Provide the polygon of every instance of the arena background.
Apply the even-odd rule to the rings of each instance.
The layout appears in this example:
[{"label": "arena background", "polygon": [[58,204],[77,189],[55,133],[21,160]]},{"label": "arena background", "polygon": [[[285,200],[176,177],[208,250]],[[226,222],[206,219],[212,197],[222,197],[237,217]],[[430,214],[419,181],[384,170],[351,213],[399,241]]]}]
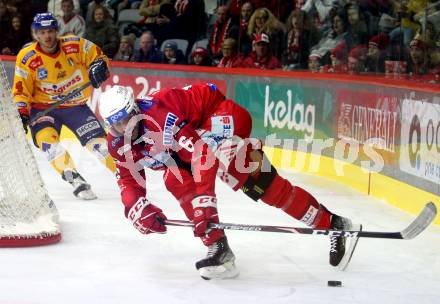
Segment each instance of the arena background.
[{"label": "arena background", "polygon": [[[317,74],[306,72],[290,72],[246,69],[200,68],[193,66],[173,66],[137,63],[111,62],[112,75],[103,86],[103,91],[116,84],[130,86],[138,98],[154,89],[209,82],[216,84],[228,97],[234,99],[251,112],[253,120],[253,136],[266,140],[266,152],[277,167],[328,177],[353,187],[363,193],[376,197],[416,215],[427,201],[433,201],[440,209],[440,85],[403,80],[393,75],[382,77],[327,74]],[[15,61],[13,56],[1,56],[12,85]],[[98,98],[102,91],[97,89],[89,105],[95,112]],[[63,139],[72,139],[72,133],[63,130]],[[434,222],[440,225],[440,215]]]}]

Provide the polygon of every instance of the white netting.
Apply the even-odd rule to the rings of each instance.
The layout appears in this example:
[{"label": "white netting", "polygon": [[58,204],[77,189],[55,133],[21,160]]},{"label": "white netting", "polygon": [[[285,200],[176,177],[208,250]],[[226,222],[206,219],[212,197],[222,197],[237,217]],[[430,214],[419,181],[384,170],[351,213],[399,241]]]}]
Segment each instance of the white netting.
[{"label": "white netting", "polygon": [[[12,241],[16,239],[18,243],[28,240],[34,245],[39,245],[38,240],[43,244],[48,243],[47,239],[59,240],[60,233],[57,209],[48,194],[38,170],[37,164],[26,137],[21,120],[11,98],[11,90],[3,63],[0,60],[0,247],[3,240],[13,240],[6,245],[16,246]],[[29,244],[21,244],[25,246]]]}]

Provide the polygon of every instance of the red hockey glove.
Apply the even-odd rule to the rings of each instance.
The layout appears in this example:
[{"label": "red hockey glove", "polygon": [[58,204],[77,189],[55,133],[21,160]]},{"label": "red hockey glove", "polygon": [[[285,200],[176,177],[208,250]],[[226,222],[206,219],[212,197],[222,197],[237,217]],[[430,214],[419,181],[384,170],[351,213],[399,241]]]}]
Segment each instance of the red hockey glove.
[{"label": "red hockey glove", "polygon": [[161,223],[168,218],[166,218],[161,209],[150,203],[147,199],[142,197],[135,204],[128,212],[128,219],[132,222],[134,227],[139,230],[142,234],[157,233],[166,233],[167,227]]},{"label": "red hockey glove", "polygon": [[208,226],[210,222],[218,223],[219,219],[217,209],[217,201],[216,197],[212,196],[200,196],[193,199],[192,202],[194,213],[193,212],[194,234],[197,237],[202,237],[207,235],[210,231]]}]

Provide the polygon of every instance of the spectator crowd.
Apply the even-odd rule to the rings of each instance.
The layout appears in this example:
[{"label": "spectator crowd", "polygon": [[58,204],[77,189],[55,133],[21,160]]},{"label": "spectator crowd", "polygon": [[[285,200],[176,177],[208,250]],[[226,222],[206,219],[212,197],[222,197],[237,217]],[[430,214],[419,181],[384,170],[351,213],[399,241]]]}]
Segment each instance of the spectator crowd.
[{"label": "spectator crowd", "polygon": [[145,62],[169,64],[181,64],[233,68],[237,67],[262,69],[303,70],[320,73],[374,74],[396,75],[440,84],[440,1],[430,0],[236,0],[76,0],[0,0],[0,51],[2,55],[16,55],[21,47],[32,40],[30,26],[33,16],[37,13],[49,11],[55,15],[59,24],[59,35],[75,34],[94,42],[111,58],[116,61]]}]

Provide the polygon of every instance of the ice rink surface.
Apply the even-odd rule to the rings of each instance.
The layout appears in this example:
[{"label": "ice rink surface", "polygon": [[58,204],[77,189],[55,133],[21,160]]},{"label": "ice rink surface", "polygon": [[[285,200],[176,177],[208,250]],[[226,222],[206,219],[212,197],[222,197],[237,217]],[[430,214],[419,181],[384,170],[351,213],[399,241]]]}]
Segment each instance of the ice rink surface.
[{"label": "ice rink surface", "polygon": [[[194,266],[195,262],[206,254],[206,249],[188,228],[170,227],[165,235],[140,235],[124,217],[115,178],[79,147],[69,144],[70,149],[81,173],[91,184],[99,199],[94,201],[79,201],[72,196],[70,186],[57,176],[40,154],[36,152],[42,175],[51,196],[59,209],[63,235],[61,243],[45,247],[13,249],[0,249],[0,304],[60,303],[67,304],[90,303],[159,304],[176,303],[229,303],[287,303],[291,304],[362,303],[412,304],[440,303],[440,227],[432,226],[412,241],[397,240],[361,239],[350,266],[344,273],[328,265],[329,237],[255,232],[228,231],[229,242],[237,258],[236,263],[241,275],[236,279],[219,281],[206,281],[200,278]],[[393,207],[331,181],[311,175],[282,172],[296,184],[310,191],[331,210],[363,224],[365,230],[401,230],[415,217]],[[295,226],[302,225],[280,211],[260,203],[253,202],[241,193],[235,193],[218,181],[219,211],[223,222]],[[162,186],[160,174],[148,172],[149,199],[162,208],[169,219],[183,219],[184,215],[177,203]],[[342,287],[327,287],[327,280],[342,280]]]}]

